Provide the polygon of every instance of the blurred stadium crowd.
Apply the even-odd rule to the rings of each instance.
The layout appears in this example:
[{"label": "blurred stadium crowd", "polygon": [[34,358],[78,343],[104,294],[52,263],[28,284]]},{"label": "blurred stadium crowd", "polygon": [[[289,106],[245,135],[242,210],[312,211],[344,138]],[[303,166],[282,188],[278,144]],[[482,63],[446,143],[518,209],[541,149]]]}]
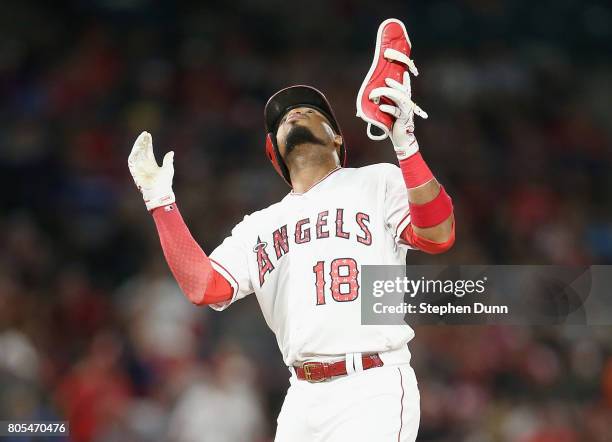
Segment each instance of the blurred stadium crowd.
[{"label": "blurred stadium crowd", "polygon": [[[612,10],[602,1],[428,1],[310,0],[302,3],[277,0],[208,1],[180,4],[139,0],[54,3],[10,0],[4,3],[0,29],[0,187],[3,197],[0,212],[0,419],[69,419],[74,442],[238,441],[261,442],[271,440],[289,376],[254,299],[245,299],[221,314],[193,306],[182,297],[163,260],[153,224],[128,174],[126,159],[134,139],[144,129],[153,133],[157,154],[175,149],[175,192],[187,222],[206,252],[210,252],[245,214],[275,202],[288,190],[263,156],[263,104],[276,89],[295,83],[309,83],[325,91],[335,108],[348,142],[350,167],[394,160],[390,144],[367,141],[364,124],[354,117],[354,95],[370,63],[377,24],[389,15],[405,19],[415,48],[412,54],[422,74],[412,82],[416,99],[431,117],[417,122],[417,135],[425,158],[454,199],[458,228],[456,245],[449,254],[433,257],[411,252],[408,263],[519,264],[610,264],[612,260],[612,207],[610,203],[612,144]],[[422,396],[421,441],[612,442],[612,327],[419,327],[411,347]]]}]

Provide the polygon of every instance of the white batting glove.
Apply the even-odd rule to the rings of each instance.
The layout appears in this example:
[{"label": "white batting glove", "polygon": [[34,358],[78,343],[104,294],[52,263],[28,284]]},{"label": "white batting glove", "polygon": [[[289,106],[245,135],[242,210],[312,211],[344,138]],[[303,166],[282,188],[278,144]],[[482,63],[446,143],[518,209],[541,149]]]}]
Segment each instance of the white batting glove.
[{"label": "white batting glove", "polygon": [[385,82],[388,87],[381,87],[372,90],[369,96],[370,100],[378,104],[381,97],[385,97],[394,102],[395,106],[386,104],[380,104],[379,109],[383,112],[387,113],[395,117],[396,119],[393,125],[390,137],[395,149],[398,159],[402,160],[409,157],[418,152],[419,148],[418,143],[414,134],[414,116],[415,114],[425,119],[429,116],[420,107],[412,101],[411,94],[411,86],[409,73],[405,72],[403,78],[403,84],[386,77]]},{"label": "white batting glove", "polygon": [[173,164],[174,152],[170,151],[164,156],[162,166],[158,167],[153,151],[152,138],[151,134],[145,131],[139,135],[134,144],[128,159],[128,167],[136,185],[142,194],[147,208],[150,211],[158,207],[166,205],[175,202],[175,196],[172,189],[172,183],[174,172]]}]

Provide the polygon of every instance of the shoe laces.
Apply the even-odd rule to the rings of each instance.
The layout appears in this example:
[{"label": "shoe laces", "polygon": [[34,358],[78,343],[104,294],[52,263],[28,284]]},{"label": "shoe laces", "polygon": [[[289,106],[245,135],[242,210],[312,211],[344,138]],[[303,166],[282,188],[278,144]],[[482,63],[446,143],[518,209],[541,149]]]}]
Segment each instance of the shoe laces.
[{"label": "shoe laces", "polygon": [[383,57],[388,60],[396,61],[402,63],[406,65],[411,74],[418,77],[418,70],[413,60],[409,58],[406,54],[395,49],[388,48],[383,52]]}]

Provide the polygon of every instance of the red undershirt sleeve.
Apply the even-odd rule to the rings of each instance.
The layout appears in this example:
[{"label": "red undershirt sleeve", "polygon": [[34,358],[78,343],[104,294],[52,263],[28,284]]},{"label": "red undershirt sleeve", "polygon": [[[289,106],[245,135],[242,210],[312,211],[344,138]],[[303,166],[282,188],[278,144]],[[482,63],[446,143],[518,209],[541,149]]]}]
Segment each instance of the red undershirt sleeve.
[{"label": "red undershirt sleeve", "polygon": [[442,253],[450,249],[454,243],[455,239],[455,225],[453,221],[451,234],[448,240],[442,243],[437,243],[419,236],[415,233],[411,223],[401,232],[401,238],[412,247],[430,254],[437,254]]},{"label": "red undershirt sleeve", "polygon": [[179,286],[188,299],[196,305],[215,304],[229,301],[233,294],[233,288],[226,278],[213,268],[210,260],[192,236],[183,219],[176,204],[172,204],[154,209],[152,213],[157,229],[165,258]]}]

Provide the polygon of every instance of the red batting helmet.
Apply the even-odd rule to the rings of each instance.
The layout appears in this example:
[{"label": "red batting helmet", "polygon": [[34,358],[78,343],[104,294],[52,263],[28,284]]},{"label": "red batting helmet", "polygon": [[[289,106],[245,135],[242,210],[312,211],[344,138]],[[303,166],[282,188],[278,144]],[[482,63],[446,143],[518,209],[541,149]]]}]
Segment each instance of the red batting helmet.
[{"label": "red batting helmet", "polygon": [[[323,113],[327,118],[336,132],[342,136],[337,120],[329,103],[325,96],[318,90],[312,87],[304,85],[296,85],[281,90],[274,94],[268,101],[264,109],[264,113],[266,136],[266,153],[276,171],[291,186],[289,171],[281,156],[277,145],[276,134],[278,124],[285,113],[294,108],[302,106],[312,107]],[[346,161],[346,144],[343,137],[343,142],[340,151],[340,164],[345,167]]]}]

